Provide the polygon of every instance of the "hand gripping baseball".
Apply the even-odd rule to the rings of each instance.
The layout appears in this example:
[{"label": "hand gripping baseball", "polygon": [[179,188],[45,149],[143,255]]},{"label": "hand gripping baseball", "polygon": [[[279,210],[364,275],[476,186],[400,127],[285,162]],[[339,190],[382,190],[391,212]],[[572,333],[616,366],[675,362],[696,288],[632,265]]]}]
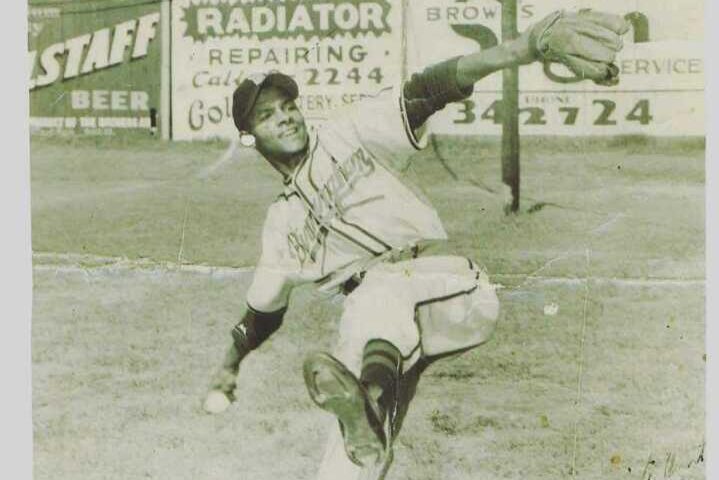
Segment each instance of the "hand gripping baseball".
[{"label": "hand gripping baseball", "polygon": [[574,13],[558,11],[551,14],[530,28],[529,35],[530,46],[534,51],[536,58],[542,61],[562,63],[580,78],[593,80],[596,84],[608,86],[616,85],[619,81],[619,68],[613,64],[616,55],[623,47],[622,35],[628,31],[631,26],[621,16],[584,9]]}]

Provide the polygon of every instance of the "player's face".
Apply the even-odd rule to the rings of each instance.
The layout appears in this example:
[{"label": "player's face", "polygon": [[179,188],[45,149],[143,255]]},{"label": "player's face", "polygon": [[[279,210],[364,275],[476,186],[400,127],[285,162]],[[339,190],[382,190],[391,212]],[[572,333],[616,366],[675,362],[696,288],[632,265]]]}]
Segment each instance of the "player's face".
[{"label": "player's face", "polygon": [[249,120],[249,130],[255,137],[257,148],[266,156],[277,158],[284,158],[291,157],[305,149],[308,141],[308,134],[303,116],[297,107],[294,101],[289,98],[285,92],[276,87],[268,87],[261,90]]}]

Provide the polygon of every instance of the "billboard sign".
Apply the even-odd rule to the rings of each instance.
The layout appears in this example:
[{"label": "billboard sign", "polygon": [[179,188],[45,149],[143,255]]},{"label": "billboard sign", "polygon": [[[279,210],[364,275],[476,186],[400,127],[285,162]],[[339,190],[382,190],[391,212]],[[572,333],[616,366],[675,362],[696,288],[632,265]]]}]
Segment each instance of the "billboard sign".
[{"label": "billboard sign", "polygon": [[106,134],[129,129],[153,130],[159,117],[160,83],[160,19],[159,4],[154,4],[120,1],[108,6],[106,1],[94,4],[90,2],[59,3],[55,6],[29,7],[29,51],[30,129],[49,129],[80,133]]},{"label": "billboard sign", "polygon": [[401,68],[400,3],[387,0],[321,0],[313,2],[290,0],[276,2],[221,0],[175,0],[172,6],[173,28],[173,138],[184,140],[218,137],[233,138],[237,136],[231,117],[231,99],[234,88],[246,77],[254,73],[278,70],[293,76],[300,87],[299,107],[304,111],[309,122],[323,119],[330,109],[353,102],[365,95],[373,94],[384,86],[398,81]]},{"label": "billboard sign", "polygon": [[[621,72],[619,86],[603,87],[577,78],[563,66],[534,64],[520,69],[520,130],[522,134],[583,135],[648,134],[655,135],[704,135],[704,102],[703,13],[694,2],[681,1],[668,4],[641,0],[630,3],[615,1],[572,2],[571,7],[590,7],[624,16],[634,27],[625,39],[625,46],[616,63]],[[493,0],[464,0],[460,3],[438,0],[416,0],[409,5],[408,57],[411,69],[416,70],[449,57],[492,47],[501,40],[501,4]],[[435,132],[463,134],[501,134],[500,102],[502,97],[501,75],[492,75],[477,83],[471,99],[450,106],[431,119]],[[537,2],[520,0],[518,8],[518,29],[522,31],[554,10],[567,8],[567,2],[556,0]]]}]

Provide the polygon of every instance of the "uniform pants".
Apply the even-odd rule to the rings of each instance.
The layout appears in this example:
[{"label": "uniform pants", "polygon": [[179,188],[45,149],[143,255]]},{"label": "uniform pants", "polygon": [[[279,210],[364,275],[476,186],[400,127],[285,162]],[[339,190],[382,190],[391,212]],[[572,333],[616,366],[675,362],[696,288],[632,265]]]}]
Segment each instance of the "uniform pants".
[{"label": "uniform pants", "polygon": [[[396,424],[400,425],[412,397],[423,365],[430,359],[461,352],[486,342],[492,336],[498,316],[499,305],[495,289],[484,272],[470,259],[454,256],[430,256],[394,263],[382,263],[370,269],[359,286],[346,298],[339,328],[339,340],[333,354],[359,378],[364,347],[370,340],[381,339],[392,343],[400,352],[403,358],[399,413]],[[318,480],[355,480],[360,469],[347,458],[341,434],[335,420],[330,429],[326,450],[317,476]]]}]

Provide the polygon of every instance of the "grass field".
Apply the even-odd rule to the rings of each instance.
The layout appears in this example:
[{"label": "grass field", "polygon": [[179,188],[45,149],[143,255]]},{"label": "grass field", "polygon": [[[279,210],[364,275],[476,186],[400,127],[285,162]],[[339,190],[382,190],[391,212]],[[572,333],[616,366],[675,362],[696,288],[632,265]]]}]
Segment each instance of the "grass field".
[{"label": "grass field", "polygon": [[[432,366],[423,379],[396,447],[396,461],[389,480],[476,479],[704,479],[704,143],[698,140],[633,140],[528,140],[523,143],[523,213],[508,217],[503,215],[497,140],[440,139],[437,150],[460,179],[455,182],[430,149],[416,156],[410,175],[422,186],[443,217],[453,251],[478,259],[504,288],[500,291],[503,311],[494,340],[482,348]],[[340,306],[303,287],[294,297],[284,328],[246,362],[241,373],[238,402],[222,417],[205,416],[200,409],[201,397],[241,309],[256,256],[262,216],[281,184],[269,167],[249,149],[226,154],[227,143],[165,144],[136,139],[37,139],[31,147],[34,272],[33,339],[33,395],[36,479],[311,479],[321,455],[323,431],[331,419],[313,407],[301,382],[300,364],[307,351],[328,348],[333,343]],[[559,305],[555,316],[543,313],[549,304]]]}]

